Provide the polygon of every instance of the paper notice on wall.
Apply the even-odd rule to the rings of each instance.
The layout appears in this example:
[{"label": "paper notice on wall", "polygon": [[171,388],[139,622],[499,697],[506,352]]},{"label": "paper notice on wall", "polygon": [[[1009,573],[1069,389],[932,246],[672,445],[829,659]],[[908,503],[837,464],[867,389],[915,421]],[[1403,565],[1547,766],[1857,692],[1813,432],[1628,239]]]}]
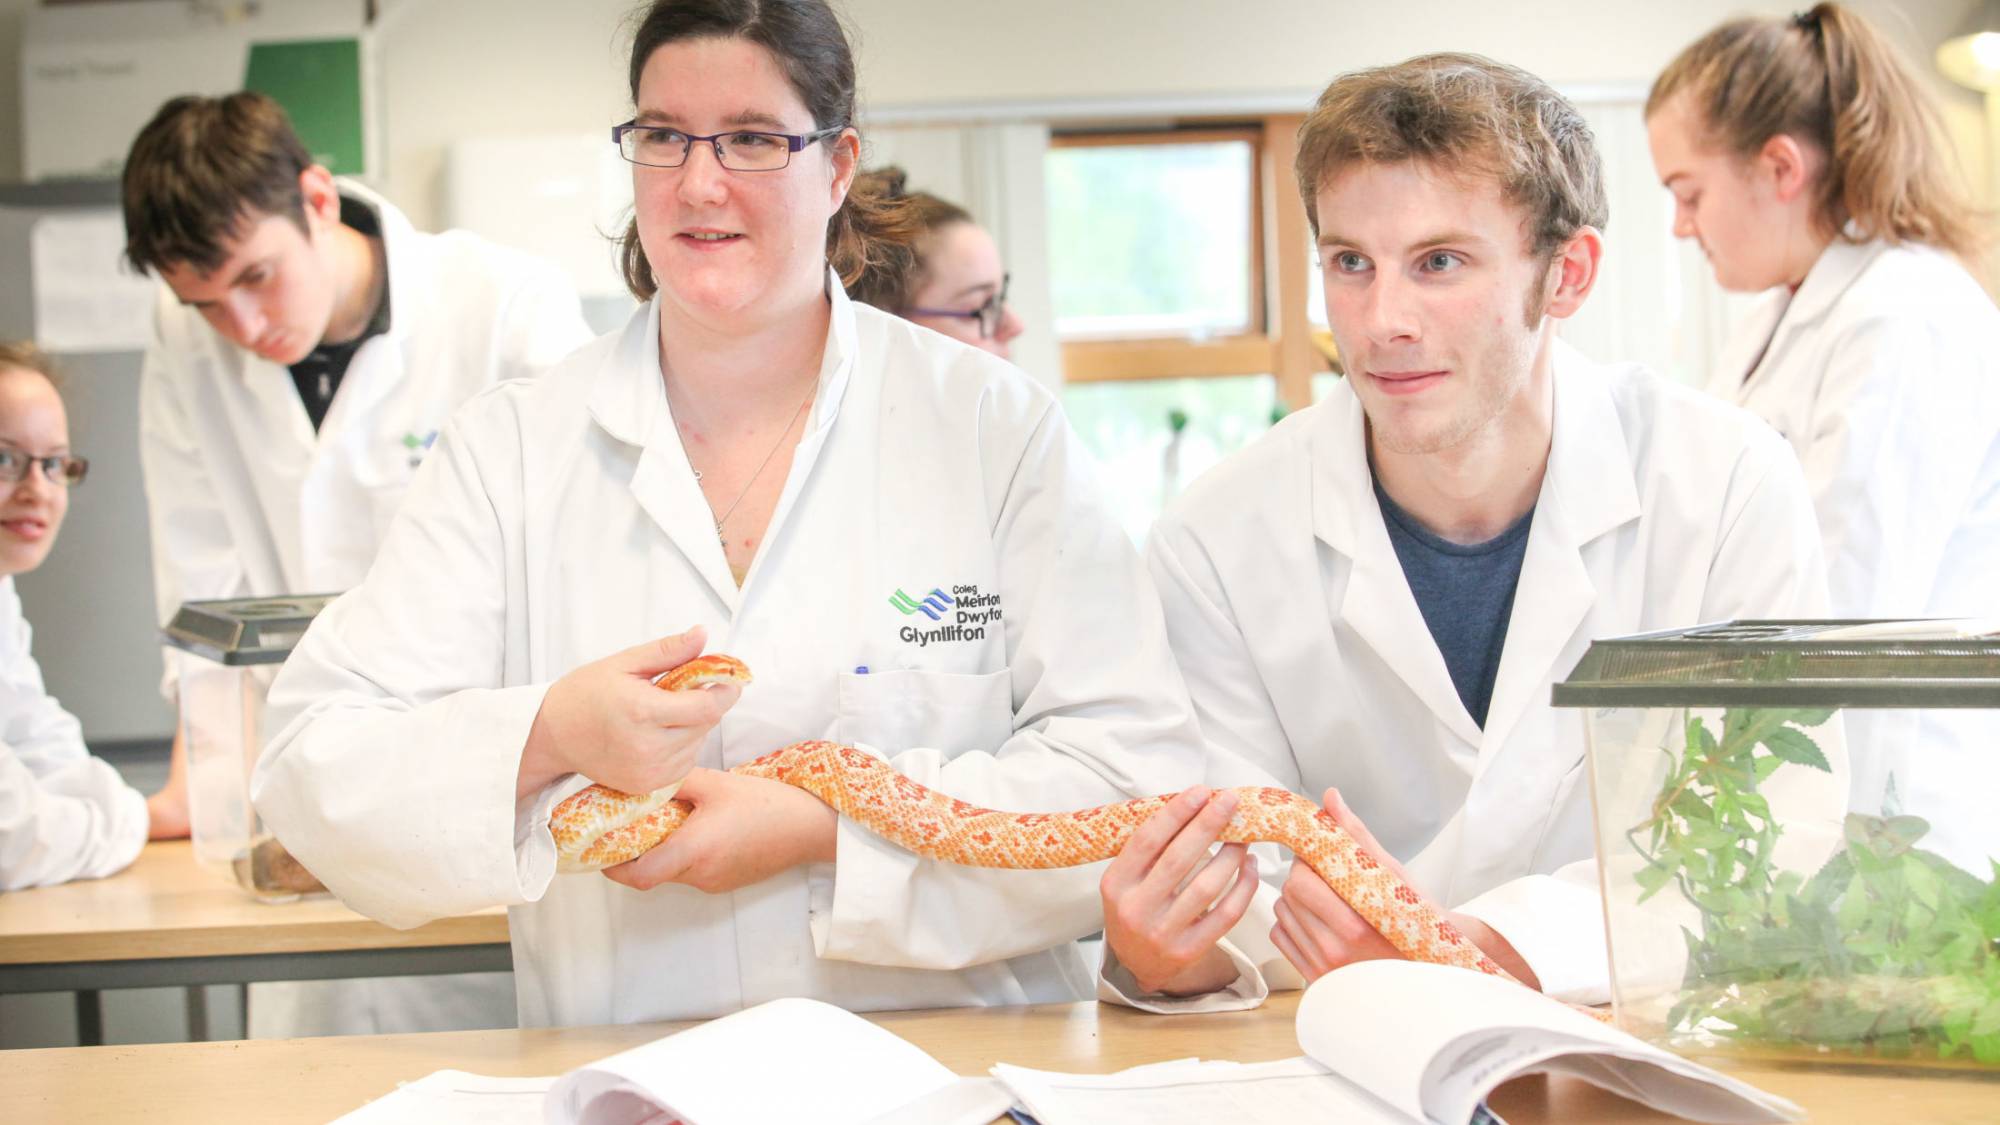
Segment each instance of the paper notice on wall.
[{"label": "paper notice on wall", "polygon": [[150,315],[155,296],[154,282],[131,271],[121,258],[126,240],[120,215],[110,211],[44,215],[35,221],[30,236],[35,339],[42,348],[55,352],[106,352],[143,350],[150,336]]}]

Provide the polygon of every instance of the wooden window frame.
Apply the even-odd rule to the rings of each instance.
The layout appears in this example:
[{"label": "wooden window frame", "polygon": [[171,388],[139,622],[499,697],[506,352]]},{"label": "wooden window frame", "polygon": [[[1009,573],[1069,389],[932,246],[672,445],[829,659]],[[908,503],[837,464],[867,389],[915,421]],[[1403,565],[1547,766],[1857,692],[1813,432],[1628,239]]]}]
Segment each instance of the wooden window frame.
[{"label": "wooden window frame", "polygon": [[1301,115],[1277,115],[1254,121],[1187,123],[1164,129],[1056,134],[1051,140],[1051,148],[1243,141],[1251,145],[1253,179],[1250,210],[1249,332],[1225,337],[1147,337],[1067,341],[1061,344],[1065,380],[1071,382],[1222,376],[1275,375],[1279,399],[1289,410],[1311,405],[1311,381],[1319,366],[1310,336],[1307,264],[1299,250],[1308,244],[1306,216],[1295,189],[1292,167]]}]

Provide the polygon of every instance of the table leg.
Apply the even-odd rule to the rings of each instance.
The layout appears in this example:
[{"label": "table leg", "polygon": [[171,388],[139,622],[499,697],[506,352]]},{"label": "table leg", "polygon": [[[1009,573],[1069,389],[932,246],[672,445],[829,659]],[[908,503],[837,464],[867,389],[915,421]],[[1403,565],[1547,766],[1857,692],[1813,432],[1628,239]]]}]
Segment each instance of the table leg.
[{"label": "table leg", "polygon": [[205,986],[193,985],[184,988],[188,1042],[204,1042],[212,1039]]},{"label": "table leg", "polygon": [[100,992],[94,989],[75,991],[76,1019],[79,1046],[97,1046],[103,1044],[103,1016]]}]

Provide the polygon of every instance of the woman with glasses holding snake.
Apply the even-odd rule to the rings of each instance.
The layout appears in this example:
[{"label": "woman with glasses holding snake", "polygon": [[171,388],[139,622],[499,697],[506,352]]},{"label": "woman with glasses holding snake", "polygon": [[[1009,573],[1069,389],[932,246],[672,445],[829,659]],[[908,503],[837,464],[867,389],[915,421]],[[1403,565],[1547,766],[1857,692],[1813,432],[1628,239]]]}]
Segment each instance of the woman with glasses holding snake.
[{"label": "woman with glasses holding snake", "polygon": [[[134,861],[152,828],[169,829],[167,811],[154,812],[148,799],[126,785],[112,767],[87,753],[77,720],[48,694],[30,650],[30,633],[12,577],[37,568],[48,556],[66,513],[71,488],[84,480],[89,463],[72,452],[64,405],[44,356],[25,344],[0,344],[0,892],[113,874]],[[187,834],[183,814],[177,835]]]},{"label": "woman with glasses holding snake", "polygon": [[[252,785],[258,807],[287,847],[351,906],[400,927],[496,904],[509,905],[523,1024],[572,1024],[713,1016],[776,997],[808,995],[858,1010],[1088,999],[1095,981],[1072,941],[1100,927],[1096,869],[991,872],[923,860],[867,832],[798,788],[727,771],[798,740],[830,738],[888,759],[901,774],[967,802],[1013,811],[1066,811],[1183,787],[1199,777],[1202,755],[1154,596],[1053,397],[993,354],[852,300],[843,289],[890,253],[914,219],[907,202],[852,192],[860,149],[849,44],[824,0],[659,0],[638,19],[629,72],[635,117],[613,133],[634,174],[634,221],[622,244],[627,283],[646,302],[630,322],[535,381],[499,385],[459,410],[423,466],[368,578],[321,615],[275,682],[271,705],[290,721],[266,748]],[[557,874],[550,809],[589,779],[634,794],[678,785],[692,815],[663,845],[605,874]],[[649,681],[707,648],[743,659],[756,682],[668,693]]]}]

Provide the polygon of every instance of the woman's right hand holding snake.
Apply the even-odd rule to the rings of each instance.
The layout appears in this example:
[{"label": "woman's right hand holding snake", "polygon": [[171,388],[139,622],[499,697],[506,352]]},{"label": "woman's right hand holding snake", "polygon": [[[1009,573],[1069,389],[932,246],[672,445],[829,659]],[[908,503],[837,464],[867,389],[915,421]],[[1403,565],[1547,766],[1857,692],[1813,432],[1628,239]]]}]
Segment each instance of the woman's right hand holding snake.
[{"label": "woman's right hand holding snake", "polygon": [[700,655],[706,635],[699,625],[681,634],[650,641],[574,669],[550,685],[530,730],[517,775],[517,799],[525,799],[567,775],[580,774],[602,785],[636,794],[648,793],[683,780],[693,769],[701,742],[741,695],[738,685],[724,683],[693,691],[662,691],[653,684],[654,678]]}]

